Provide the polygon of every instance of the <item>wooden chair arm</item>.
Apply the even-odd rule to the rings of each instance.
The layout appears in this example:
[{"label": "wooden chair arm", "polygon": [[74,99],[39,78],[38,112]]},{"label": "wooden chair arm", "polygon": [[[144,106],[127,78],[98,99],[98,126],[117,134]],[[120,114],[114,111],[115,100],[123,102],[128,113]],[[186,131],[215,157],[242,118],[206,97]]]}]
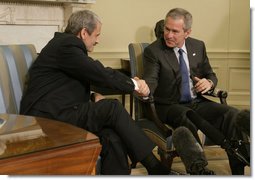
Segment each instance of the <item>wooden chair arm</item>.
[{"label": "wooden chair arm", "polygon": [[221,104],[227,104],[226,98],[227,100],[228,93],[227,91],[220,89],[216,88],[206,94],[207,95],[214,97],[218,97],[220,100]]},{"label": "wooden chair arm", "polygon": [[135,95],[133,96],[140,101],[143,105],[143,109],[144,107],[146,111],[146,117],[148,117],[147,119],[153,120],[153,121],[158,128],[162,131],[162,135],[163,134],[167,137],[171,135],[172,135],[172,130],[163,123],[159,118],[157,114],[154,102],[154,100],[153,96],[148,97],[146,98]]}]

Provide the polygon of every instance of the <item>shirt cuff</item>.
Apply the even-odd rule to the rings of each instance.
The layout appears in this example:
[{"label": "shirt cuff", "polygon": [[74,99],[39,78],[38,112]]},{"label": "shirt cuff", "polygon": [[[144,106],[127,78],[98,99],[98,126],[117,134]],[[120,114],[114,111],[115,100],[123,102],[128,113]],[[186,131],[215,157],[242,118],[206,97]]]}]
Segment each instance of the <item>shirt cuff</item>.
[{"label": "shirt cuff", "polygon": [[137,82],[133,79],[131,79],[133,82],[135,86],[135,90],[138,91],[139,89]]},{"label": "shirt cuff", "polygon": [[208,79],[206,79],[210,82],[211,86],[211,90],[212,89],[214,88],[214,84],[212,80]]}]

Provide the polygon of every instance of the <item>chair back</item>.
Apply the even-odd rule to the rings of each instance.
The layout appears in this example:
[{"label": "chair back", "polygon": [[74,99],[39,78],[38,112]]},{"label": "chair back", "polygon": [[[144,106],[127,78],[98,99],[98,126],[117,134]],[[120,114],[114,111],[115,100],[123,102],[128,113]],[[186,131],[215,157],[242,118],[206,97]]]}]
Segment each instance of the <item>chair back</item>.
[{"label": "chair back", "polygon": [[15,44],[16,45],[0,45],[0,113],[18,114],[20,107],[20,101],[22,97],[23,92],[26,79],[27,72],[32,63],[37,57],[37,53],[34,45],[30,44],[23,44],[19,45]]},{"label": "chair back", "polygon": [[[143,55],[144,49],[150,44],[148,43],[130,43],[128,47],[129,53],[130,61],[131,77],[137,77],[142,78],[143,74]],[[141,119],[145,117],[145,112],[144,114],[142,106],[137,99],[134,100],[135,116],[135,120],[137,120]]]},{"label": "chair back", "polygon": [[[164,134],[163,128],[159,128],[155,123],[155,119],[156,112],[155,108],[147,107],[152,105],[148,103],[143,103],[136,98],[134,100],[135,116],[135,120],[139,127],[140,126],[151,140],[160,147],[160,149],[167,153],[171,152],[173,148],[172,143],[171,136]],[[144,50],[149,44],[150,43],[130,43],[128,47],[129,52],[130,62],[131,76],[133,77],[138,76],[136,77],[142,78],[143,76],[143,68],[144,58],[143,54]],[[148,109],[152,110],[153,108],[154,112],[148,112]],[[169,129],[170,128],[166,127],[165,128]]]},{"label": "chair back", "polygon": [[128,47],[129,48],[129,52],[131,69],[131,76],[133,77],[137,76],[137,77],[141,78],[143,74],[143,55],[144,49],[150,44],[148,43],[130,43]]}]

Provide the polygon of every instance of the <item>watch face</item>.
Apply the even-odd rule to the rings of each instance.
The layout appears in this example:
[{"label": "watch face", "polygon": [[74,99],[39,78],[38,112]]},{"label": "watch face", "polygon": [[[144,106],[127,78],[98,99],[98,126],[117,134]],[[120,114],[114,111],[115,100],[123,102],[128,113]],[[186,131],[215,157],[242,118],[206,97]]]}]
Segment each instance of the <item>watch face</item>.
[{"label": "watch face", "polygon": [[0,128],[5,124],[6,120],[0,118]]}]

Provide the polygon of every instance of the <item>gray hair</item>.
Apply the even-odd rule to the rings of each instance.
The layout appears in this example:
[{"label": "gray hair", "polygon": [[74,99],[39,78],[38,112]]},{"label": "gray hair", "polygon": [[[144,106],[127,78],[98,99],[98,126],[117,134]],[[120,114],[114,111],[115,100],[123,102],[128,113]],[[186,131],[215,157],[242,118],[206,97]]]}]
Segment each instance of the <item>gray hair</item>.
[{"label": "gray hair", "polygon": [[167,13],[166,18],[169,17],[173,18],[174,19],[178,19],[183,18],[184,22],[184,31],[186,31],[190,29],[191,29],[192,25],[192,17],[191,13],[184,9],[180,8],[175,8],[173,9],[172,9]]},{"label": "gray hair", "polygon": [[98,22],[101,23],[100,18],[93,12],[89,10],[80,10],[82,11],[77,11],[72,14],[69,19],[68,22],[67,26],[65,30],[65,33],[70,33],[76,35],[84,28],[86,28],[89,35],[94,31],[96,27]]}]

